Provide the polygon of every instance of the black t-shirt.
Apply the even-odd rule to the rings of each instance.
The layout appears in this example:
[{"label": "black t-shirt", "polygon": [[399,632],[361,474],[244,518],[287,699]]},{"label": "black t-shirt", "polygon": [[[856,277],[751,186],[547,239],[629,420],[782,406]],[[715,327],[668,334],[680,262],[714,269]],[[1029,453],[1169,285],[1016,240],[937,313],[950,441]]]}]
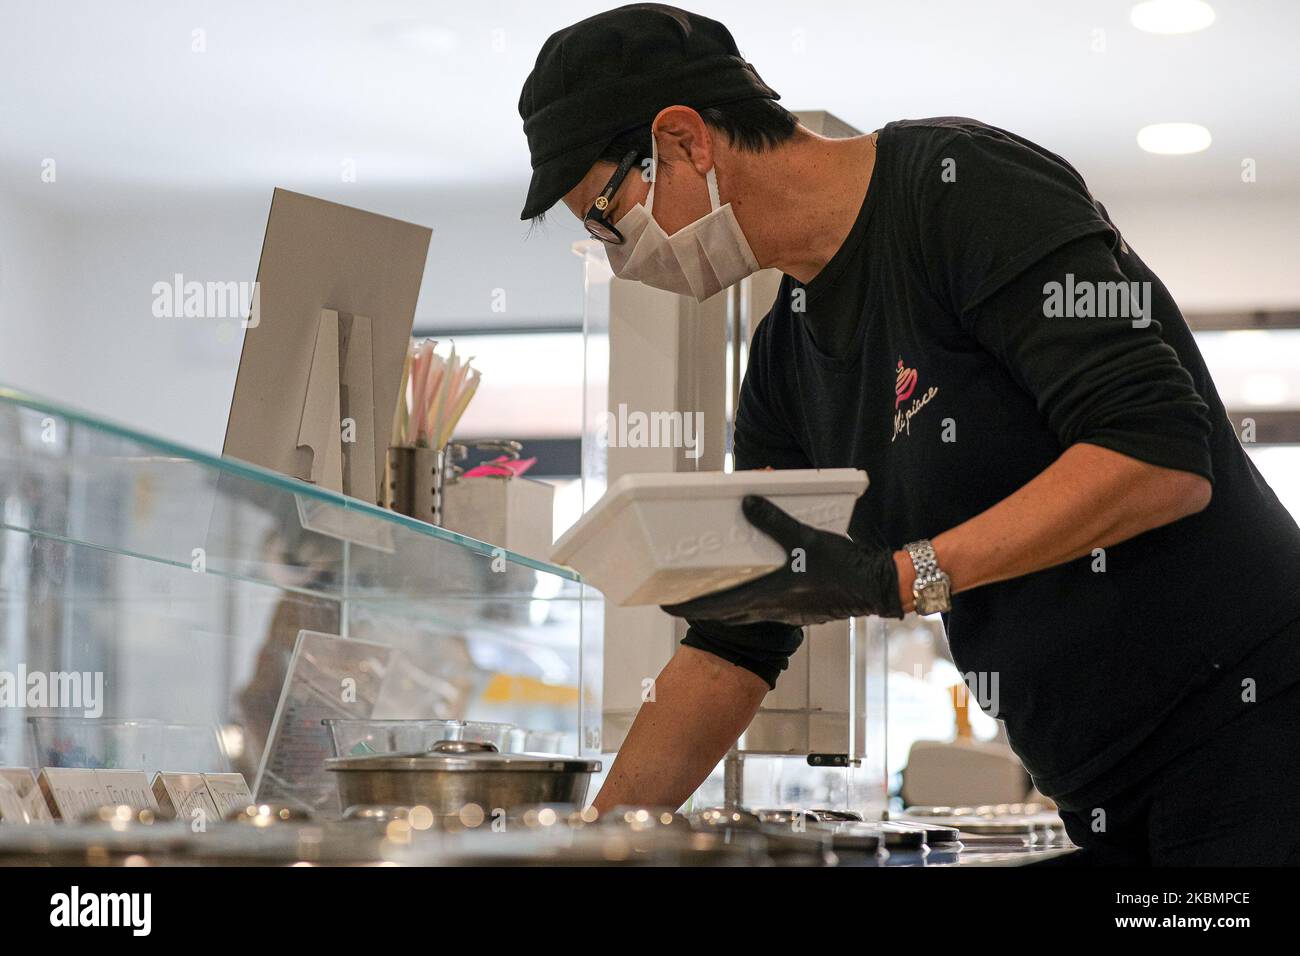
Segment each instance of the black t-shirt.
[{"label": "black t-shirt", "polygon": [[[875,168],[865,202],[848,238],[819,275],[805,286],[786,276],[773,307],[755,332],[737,416],[734,448],[737,468],[859,467],[872,483],[855,508],[849,532],[857,540],[897,549],[910,540],[937,536],[1013,494],[1078,441],[1098,445],[1152,464],[1202,475],[1215,485],[1205,510],[1073,562],[955,595],[946,623],[952,657],[973,688],[997,694],[988,711],[1005,722],[1009,740],[1044,794],[1090,794],[1098,780],[1117,787],[1149,739],[1176,748],[1188,735],[1168,732],[1196,698],[1244,661],[1273,662],[1286,672],[1259,675],[1270,691],[1300,679],[1294,636],[1268,654],[1267,642],[1300,616],[1300,531],[1240,446],[1188,327],[1165,287],[1129,247],[1075,170],[1063,159],[1015,135],[962,117],[893,122],[880,131]],[[775,624],[737,628],[693,621],[684,643],[711,651],[774,681],[802,637],[798,629]]]}]

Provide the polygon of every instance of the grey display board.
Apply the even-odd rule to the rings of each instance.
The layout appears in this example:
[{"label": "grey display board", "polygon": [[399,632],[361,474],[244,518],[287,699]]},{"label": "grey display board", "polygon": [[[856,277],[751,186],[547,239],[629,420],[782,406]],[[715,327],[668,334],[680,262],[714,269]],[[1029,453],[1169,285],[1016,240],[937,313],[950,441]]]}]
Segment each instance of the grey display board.
[{"label": "grey display board", "polygon": [[[431,229],[282,189],[274,190],[259,266],[253,312],[246,329],[223,453],[377,503],[402,372],[431,235]],[[354,419],[354,434],[345,439],[341,419]],[[367,456],[365,461],[347,459],[351,449]]]}]

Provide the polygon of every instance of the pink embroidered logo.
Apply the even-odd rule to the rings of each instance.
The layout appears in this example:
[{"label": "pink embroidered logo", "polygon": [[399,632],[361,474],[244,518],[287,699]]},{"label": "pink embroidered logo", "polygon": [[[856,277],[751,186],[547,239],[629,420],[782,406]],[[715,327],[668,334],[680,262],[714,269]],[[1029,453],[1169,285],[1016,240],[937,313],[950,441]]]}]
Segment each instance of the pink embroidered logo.
[{"label": "pink embroidered logo", "polygon": [[918,380],[918,374],[916,369],[905,367],[900,356],[898,363],[895,389],[896,395],[896,408],[912,395]]},{"label": "pink embroidered logo", "polygon": [[895,386],[895,408],[891,442],[896,440],[901,435],[910,435],[912,418],[932,401],[938,393],[938,386],[932,385],[914,397],[918,384],[918,373],[916,369],[906,367],[900,357],[898,362]]}]

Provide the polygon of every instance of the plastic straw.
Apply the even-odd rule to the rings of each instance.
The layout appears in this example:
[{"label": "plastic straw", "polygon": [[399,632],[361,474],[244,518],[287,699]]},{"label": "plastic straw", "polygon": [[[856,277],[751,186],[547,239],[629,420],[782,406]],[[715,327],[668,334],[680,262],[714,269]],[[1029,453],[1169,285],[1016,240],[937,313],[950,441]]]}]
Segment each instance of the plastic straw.
[{"label": "plastic straw", "polygon": [[393,443],[399,446],[444,447],[452,438],[455,429],[476,392],[481,379],[480,372],[472,367],[473,357],[462,359],[457,353],[453,342],[446,358],[437,354],[435,341],[426,339],[411,344],[404,364],[399,402],[393,420]]}]

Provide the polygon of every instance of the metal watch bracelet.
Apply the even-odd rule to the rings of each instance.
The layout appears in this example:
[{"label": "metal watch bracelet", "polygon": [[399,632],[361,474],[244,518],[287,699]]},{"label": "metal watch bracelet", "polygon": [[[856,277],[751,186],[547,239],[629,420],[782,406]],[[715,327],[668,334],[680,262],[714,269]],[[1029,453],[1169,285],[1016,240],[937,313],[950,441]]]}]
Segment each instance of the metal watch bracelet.
[{"label": "metal watch bracelet", "polygon": [[932,543],[927,539],[922,539],[904,546],[913,564],[915,577],[912,588],[917,614],[930,614],[949,611],[951,607],[950,590],[951,583],[948,575],[941,570]]}]

